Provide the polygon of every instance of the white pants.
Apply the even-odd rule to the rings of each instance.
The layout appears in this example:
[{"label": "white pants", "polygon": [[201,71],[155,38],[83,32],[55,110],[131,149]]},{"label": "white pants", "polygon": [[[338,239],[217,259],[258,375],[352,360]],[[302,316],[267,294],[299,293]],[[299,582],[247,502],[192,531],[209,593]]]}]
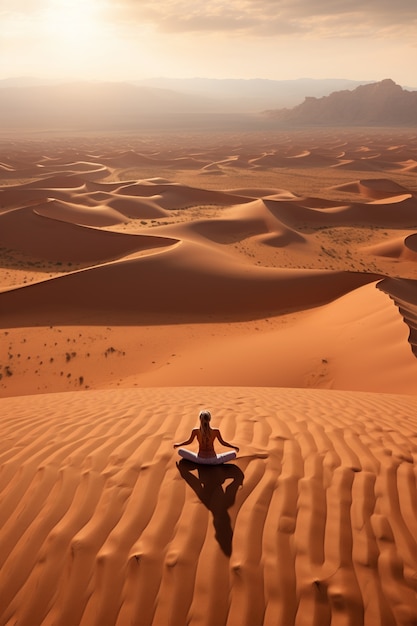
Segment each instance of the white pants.
[{"label": "white pants", "polygon": [[224,463],[235,459],[237,455],[235,451],[225,452],[226,453],[217,454],[213,457],[209,457],[207,458],[199,456],[196,453],[184,448],[179,448],[178,452],[181,457],[189,461],[199,464],[216,465]]}]

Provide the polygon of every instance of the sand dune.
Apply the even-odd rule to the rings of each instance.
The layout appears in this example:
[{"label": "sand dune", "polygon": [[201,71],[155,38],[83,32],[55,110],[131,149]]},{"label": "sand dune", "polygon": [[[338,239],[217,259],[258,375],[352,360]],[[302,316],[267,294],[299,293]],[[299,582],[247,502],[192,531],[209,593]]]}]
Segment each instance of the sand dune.
[{"label": "sand dune", "polygon": [[71,202],[65,202],[50,198],[48,202],[38,205],[34,208],[34,212],[38,215],[76,224],[88,226],[109,226],[123,222],[127,222],[123,215],[113,209],[108,207],[105,204],[89,206],[82,205]]},{"label": "sand dune", "polygon": [[[123,256],[147,247],[152,248],[162,245],[169,245],[170,241],[159,237],[153,237],[139,234],[133,235],[107,231],[97,228],[86,227],[75,222],[78,215],[78,210],[63,203],[53,201],[47,205],[36,206],[32,209],[19,209],[0,215],[1,240],[3,245],[16,249],[40,259],[96,263],[117,257]],[[95,226],[108,225],[110,213],[86,209],[80,211],[80,222],[85,223],[85,213],[89,215]]]},{"label": "sand dune", "polygon": [[187,186],[170,183],[163,183],[153,182],[153,184],[130,184],[125,186],[121,186],[118,191],[121,194],[145,196],[150,196],[157,199],[162,208],[168,209],[183,208],[189,206],[195,206],[201,204],[224,205],[230,205],[244,201],[250,201],[247,198],[218,191],[207,190],[199,188],[192,188]]},{"label": "sand dune", "polygon": [[[417,624],[417,417],[417,236],[416,133],[406,129],[326,130],[213,135],[41,135],[0,137],[0,537],[0,624],[29,626],[128,625],[143,626],[402,625]],[[208,407],[226,439],[240,446],[237,460],[224,466],[205,470],[180,461],[171,443],[187,436],[202,408]]]},{"label": "sand dune", "polygon": [[[410,337],[409,317],[399,310],[389,295],[376,288],[378,282],[365,285],[326,305],[275,317],[244,321],[233,320],[212,322],[213,317],[187,323],[183,316],[153,315],[151,325],[144,323],[138,326],[91,326],[84,323],[92,312],[82,311],[84,325],[71,326],[53,325],[37,328],[34,334],[28,327],[10,327],[4,340],[6,356],[1,383],[9,395],[15,395],[109,387],[205,385],[219,386],[232,385],[337,389],[398,393],[414,393],[417,366]],[[403,306],[411,309],[412,305],[403,295]]]},{"label": "sand dune", "polygon": [[[187,321],[204,320],[211,316],[220,319],[227,317],[237,320],[274,315],[291,310],[317,305],[339,296],[351,289],[375,279],[375,275],[369,274],[336,272],[323,270],[286,270],[246,267],[230,261],[228,256],[212,252],[208,246],[204,258],[199,255],[202,246],[182,243],[172,248],[173,240],[157,238],[155,246],[168,245],[164,252],[103,265],[5,292],[0,295],[1,321],[8,326],[23,325],[27,310],[31,310],[31,324],[49,325],[55,321],[60,324],[86,323],[108,322],[116,325],[120,319],[130,323],[151,322],[153,314],[162,319],[178,316]],[[153,247],[153,236],[139,240],[143,246]]]},{"label": "sand dune", "polygon": [[416,262],[417,260],[416,235],[411,235],[405,238],[401,237],[367,247],[362,248],[363,251],[367,250],[373,255],[392,258],[400,260],[409,260]]},{"label": "sand dune", "polygon": [[[416,338],[415,307],[404,294],[401,304],[395,297],[396,309],[387,297],[378,292],[387,290],[383,282],[361,287],[330,303],[307,311],[303,315],[287,316],[285,322],[277,326],[269,321],[268,328],[252,327],[251,334],[246,327],[235,333],[225,331],[219,338],[213,332],[209,342],[202,346],[201,333],[177,346],[179,354],[174,359],[167,354],[165,361],[161,357],[159,366],[141,374],[141,384],[159,386],[164,382],[171,385],[183,385],[188,380],[193,384],[230,385],[299,387],[404,393],[414,389],[417,372],[417,362],[411,350],[415,350]],[[129,350],[126,346],[126,360],[129,360]],[[220,354],[222,367],[219,373]],[[325,329],[317,335],[318,328]],[[175,360],[175,368],[170,364]]]}]

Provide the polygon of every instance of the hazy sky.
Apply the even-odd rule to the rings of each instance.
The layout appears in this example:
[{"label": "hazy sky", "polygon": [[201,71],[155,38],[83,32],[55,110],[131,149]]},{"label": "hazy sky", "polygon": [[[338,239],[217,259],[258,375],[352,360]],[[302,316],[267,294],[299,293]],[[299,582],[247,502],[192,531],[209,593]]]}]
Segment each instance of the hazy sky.
[{"label": "hazy sky", "polygon": [[417,45],[417,0],[0,0],[0,78],[20,76],[114,79],[137,79],[157,76],[178,77],[195,77],[295,79],[303,77],[320,78],[346,78],[358,80],[378,80],[389,77],[401,85],[416,87]]}]

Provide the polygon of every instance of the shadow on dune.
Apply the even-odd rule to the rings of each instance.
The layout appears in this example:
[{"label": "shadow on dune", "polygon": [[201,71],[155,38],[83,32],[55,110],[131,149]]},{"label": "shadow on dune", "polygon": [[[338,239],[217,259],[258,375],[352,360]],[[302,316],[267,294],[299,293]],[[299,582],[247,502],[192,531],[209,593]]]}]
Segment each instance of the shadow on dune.
[{"label": "shadow on dune", "polygon": [[[209,466],[199,465],[182,459],[177,465],[179,472],[184,479],[192,488],[201,501],[212,513],[216,539],[225,555],[230,557],[232,552],[232,542],[233,532],[228,509],[234,504],[237,491],[243,483],[244,475],[238,466],[233,464],[227,464],[215,466]],[[232,481],[223,490],[223,484],[228,478]],[[193,474],[194,469],[198,475]]]},{"label": "shadow on dune", "polygon": [[376,287],[388,295],[392,299],[409,330],[408,342],[415,357],[417,358],[417,280],[411,279],[393,278],[387,277],[377,283]]}]

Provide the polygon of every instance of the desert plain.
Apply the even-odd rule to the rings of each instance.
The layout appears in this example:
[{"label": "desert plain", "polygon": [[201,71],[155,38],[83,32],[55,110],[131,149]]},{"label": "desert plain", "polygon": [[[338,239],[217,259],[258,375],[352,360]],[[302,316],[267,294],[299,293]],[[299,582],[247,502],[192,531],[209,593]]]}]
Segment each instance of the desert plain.
[{"label": "desert plain", "polygon": [[[400,128],[323,128],[230,133],[3,133],[0,138],[0,614],[1,626],[123,626],[273,626],[412,625],[417,621],[417,130]],[[212,412],[214,426],[241,448],[235,461],[216,468],[198,468],[179,459],[171,444],[187,437],[205,407]]]}]

